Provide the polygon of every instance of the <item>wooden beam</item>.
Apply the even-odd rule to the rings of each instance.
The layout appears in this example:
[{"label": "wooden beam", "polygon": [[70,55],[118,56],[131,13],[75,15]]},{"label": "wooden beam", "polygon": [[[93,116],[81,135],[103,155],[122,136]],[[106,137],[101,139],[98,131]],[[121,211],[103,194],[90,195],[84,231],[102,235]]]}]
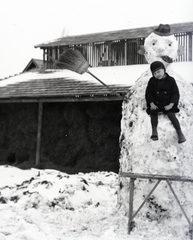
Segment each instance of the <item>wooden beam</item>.
[{"label": "wooden beam", "polygon": [[42,123],[43,107],[43,102],[39,102],[38,107],[38,119],[37,134],[37,140],[36,155],[36,165],[37,167],[40,163],[40,159],[41,145],[41,139]]},{"label": "wooden beam", "polygon": [[165,180],[178,181],[189,182],[193,182],[193,179],[180,176],[164,175],[149,174],[137,173],[123,172],[121,172],[119,173],[121,177],[139,178],[146,179],[150,179]]},{"label": "wooden beam", "polygon": [[[95,95],[88,97],[90,96],[81,96],[63,97],[54,98],[56,97],[40,98],[35,97],[33,98],[16,98],[0,99],[0,103],[36,103],[41,101],[42,102],[99,102],[104,101],[102,102],[118,101],[122,101],[116,96],[112,95],[104,96],[99,96]],[[125,94],[119,93],[124,96],[127,93],[123,93]]]}]

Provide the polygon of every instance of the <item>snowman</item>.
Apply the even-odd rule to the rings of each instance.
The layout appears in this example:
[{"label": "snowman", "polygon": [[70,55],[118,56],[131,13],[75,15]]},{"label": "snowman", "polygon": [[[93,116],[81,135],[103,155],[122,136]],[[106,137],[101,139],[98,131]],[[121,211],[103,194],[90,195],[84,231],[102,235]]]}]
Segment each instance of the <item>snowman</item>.
[{"label": "snowman", "polygon": [[182,46],[177,43],[175,36],[171,32],[170,26],[167,24],[160,24],[158,28],[157,28],[145,39],[144,46],[141,46],[141,49],[137,52],[140,54],[144,55],[146,60],[150,64],[155,61],[162,61],[166,68],[173,62],[177,59],[178,55],[180,55],[184,52]]},{"label": "snowman", "polygon": [[[181,176],[192,177],[193,167],[193,146],[191,143],[193,140],[193,102],[192,98],[193,94],[193,89],[191,84],[186,82],[186,80],[172,69],[172,64],[182,52],[182,48],[178,43],[175,37],[171,32],[169,25],[160,24],[153,32],[146,37],[144,44],[140,49],[139,53],[144,55],[146,60],[150,65],[148,69],[142,73],[130,90],[127,96],[129,101],[123,103],[122,110],[120,145],[121,150],[120,159],[120,172],[125,172],[147,174]],[[182,144],[178,144],[178,137],[174,128],[171,122],[165,114],[160,114],[158,127],[159,137],[159,141],[153,141],[150,137],[151,127],[150,116],[146,113],[147,105],[145,98],[145,91],[152,74],[150,67],[155,61],[161,62],[164,66],[167,73],[174,78],[178,86],[180,94],[179,107],[180,111],[176,114],[186,137],[187,141]],[[164,184],[159,187],[159,191],[155,191],[152,197],[154,204],[144,205],[143,210],[139,213],[138,220],[141,219],[142,223],[149,221],[162,221],[159,219],[165,219],[162,224],[171,225],[171,229],[175,227],[170,218],[176,218],[180,223],[182,216],[176,214],[172,208],[174,199],[169,189]],[[120,176],[120,186],[118,197],[118,203],[127,214],[128,212],[129,186],[129,179]],[[145,182],[136,178],[135,185],[135,198],[138,204],[143,201],[148,192],[152,189],[152,181]],[[193,213],[193,203],[190,197],[193,192],[184,185],[183,189],[179,183],[174,183],[179,190],[179,197],[185,204],[188,210]],[[156,206],[161,206],[157,210]]]}]

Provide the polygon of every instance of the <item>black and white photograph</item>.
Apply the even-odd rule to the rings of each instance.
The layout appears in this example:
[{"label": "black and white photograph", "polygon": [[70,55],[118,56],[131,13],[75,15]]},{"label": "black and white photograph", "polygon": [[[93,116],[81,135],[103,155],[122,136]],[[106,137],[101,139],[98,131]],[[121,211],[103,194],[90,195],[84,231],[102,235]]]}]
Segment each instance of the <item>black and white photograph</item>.
[{"label": "black and white photograph", "polygon": [[193,0],[165,0],[159,1],[149,0],[20,0],[1,0],[0,7],[0,148],[0,240],[193,240]]}]

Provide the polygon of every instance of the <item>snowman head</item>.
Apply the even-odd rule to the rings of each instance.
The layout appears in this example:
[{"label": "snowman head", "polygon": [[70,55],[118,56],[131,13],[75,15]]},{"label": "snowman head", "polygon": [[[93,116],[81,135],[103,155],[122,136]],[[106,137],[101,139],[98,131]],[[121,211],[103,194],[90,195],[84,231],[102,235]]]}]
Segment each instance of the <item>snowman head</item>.
[{"label": "snowman head", "polygon": [[143,53],[148,63],[150,64],[155,61],[159,61],[163,63],[166,67],[174,61],[177,57],[179,53],[179,45],[175,37],[170,31],[170,27],[167,23],[166,25],[160,24],[158,28],[153,31],[150,35],[146,37],[143,48]]}]

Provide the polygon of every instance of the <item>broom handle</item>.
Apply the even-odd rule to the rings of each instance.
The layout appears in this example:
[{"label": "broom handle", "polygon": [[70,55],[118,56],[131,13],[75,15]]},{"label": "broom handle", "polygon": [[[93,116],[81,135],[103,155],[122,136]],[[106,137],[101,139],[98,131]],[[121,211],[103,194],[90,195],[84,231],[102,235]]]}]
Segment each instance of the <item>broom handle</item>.
[{"label": "broom handle", "polygon": [[102,84],[106,87],[117,96],[123,100],[127,101],[127,99],[119,94],[119,93],[115,91],[107,85],[93,74],[88,70],[87,69],[87,73],[88,73],[96,79]]}]

